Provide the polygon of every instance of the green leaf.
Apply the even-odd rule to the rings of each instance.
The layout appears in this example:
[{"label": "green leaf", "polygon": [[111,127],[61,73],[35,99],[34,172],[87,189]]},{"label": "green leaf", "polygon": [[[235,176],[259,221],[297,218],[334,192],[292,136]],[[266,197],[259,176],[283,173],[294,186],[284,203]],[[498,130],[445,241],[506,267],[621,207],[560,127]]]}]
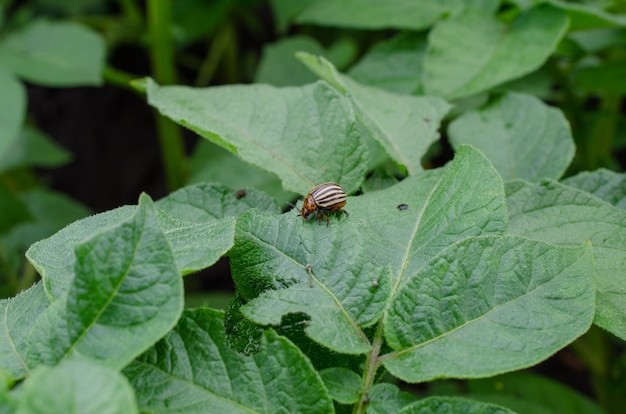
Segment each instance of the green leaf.
[{"label": "green leaf", "polygon": [[[35,4],[33,4],[34,10],[30,9],[25,13],[28,17],[32,13],[49,15],[61,18],[73,19],[79,16],[92,14],[99,11],[104,13],[106,6],[99,0],[37,0]],[[4,1],[6,4],[12,2],[10,1]]]},{"label": "green leaf", "polygon": [[354,192],[363,180],[367,167],[368,154],[365,146],[361,141],[352,107],[349,101],[323,82],[319,82],[301,87],[277,88],[267,85],[242,85],[205,88],[193,88],[177,86],[160,87],[151,80],[147,80],[148,102],[163,114],[234,153],[249,163],[275,174],[282,180],[284,189],[303,194],[307,193],[313,185],[329,181],[339,182],[348,193]]},{"label": "green leaf", "polygon": [[470,11],[454,16],[447,20],[439,22],[429,34],[429,43],[424,64],[424,86],[427,94],[443,96],[449,99],[456,99],[475,94],[507,81],[520,77],[539,68],[555,50],[558,43],[566,33],[568,22],[566,15],[563,11],[544,4],[522,13],[509,28],[493,16],[474,11]]},{"label": "green leaf", "polygon": [[279,217],[264,215],[253,210],[240,217],[236,226],[235,245],[230,253],[232,276],[240,295],[250,302],[242,308],[243,314],[256,323],[266,325],[280,325],[282,315],[293,313],[305,313],[312,318],[305,329],[308,336],[315,341],[338,352],[355,354],[367,352],[370,348],[369,340],[360,328],[373,325],[381,316],[390,289],[388,269],[371,265],[362,246],[359,230],[361,223],[351,220],[342,221],[329,226],[323,226],[311,221],[305,221],[295,215],[295,211]]},{"label": "green leaf", "polygon": [[[604,410],[591,400],[569,388],[551,379],[527,372],[518,372],[490,378],[468,381],[469,398],[490,403],[501,404],[514,409],[519,413],[530,412],[537,412],[541,410],[552,413],[585,414],[603,414]],[[531,404],[534,411],[523,410]],[[508,404],[503,404],[504,400]]]},{"label": "green leaf", "polygon": [[[505,234],[507,227],[507,221],[503,183],[494,168],[481,153],[469,146],[461,146],[453,160],[441,169],[428,171],[405,180],[387,189],[348,199],[349,219],[357,223],[362,234],[360,238],[367,248],[369,260],[381,266],[391,266],[394,292],[413,275],[443,249],[465,237],[493,234]],[[406,205],[405,211],[397,208],[402,204]]]},{"label": "green leaf", "polygon": [[626,270],[623,264],[626,260],[626,234],[623,229],[626,218],[626,211],[612,206],[585,192],[553,182],[548,182],[538,185],[521,182],[515,182],[507,186],[507,200],[511,233],[559,245],[571,246],[590,241],[593,246],[596,275],[596,313],[594,323],[626,341],[626,327],[623,322],[626,317]]},{"label": "green leaf", "polygon": [[446,114],[451,106],[440,98],[399,95],[359,84],[348,77],[339,73],[332,64],[322,57],[310,55],[305,53],[298,53],[298,57],[312,70],[342,93],[351,99],[355,106],[358,118],[376,141],[381,145],[392,159],[406,168],[411,176],[422,170],[421,159],[432,143],[436,141],[439,137],[438,129],[442,119]]},{"label": "green leaf", "polygon": [[23,29],[8,36],[0,45],[0,61],[9,68],[17,75],[27,81],[48,86],[65,87],[69,86],[90,85],[99,86],[102,82],[102,72],[105,55],[105,45],[103,39],[95,32],[79,24],[71,22],[57,22],[37,21],[27,25]]},{"label": "green leaf", "polygon": [[496,0],[479,0],[475,1],[451,0],[434,2],[429,0],[398,0],[391,2],[383,2],[375,0],[344,0],[340,2],[329,0],[321,0],[314,3],[300,14],[295,20],[300,23],[311,23],[326,26],[335,26],[362,29],[376,29],[391,28],[415,30],[419,30],[427,28],[440,19],[447,15],[461,12],[466,8],[478,7],[486,11],[494,11],[498,4]]},{"label": "green leaf", "polygon": [[491,92],[494,94],[510,92],[517,92],[523,94],[535,96],[535,97],[548,102],[554,99],[555,95],[555,91],[553,89],[553,75],[550,71],[549,65],[545,65],[537,70],[521,77],[508,82],[506,82],[494,88]]},{"label": "green leaf", "polygon": [[275,43],[269,44],[264,47],[261,58],[255,77],[255,83],[267,83],[276,86],[298,86],[313,82],[318,79],[294,57],[296,52],[303,51],[317,55],[328,55],[325,51],[324,47],[315,39],[307,36],[300,35],[281,39]]},{"label": "green leaf", "polygon": [[6,233],[16,226],[23,222],[30,220],[32,218],[26,205],[1,182],[0,183],[0,234]]},{"label": "green leaf", "polygon": [[283,207],[287,201],[296,199],[296,194],[283,190],[279,179],[274,175],[266,172],[243,161],[230,152],[206,140],[198,142],[189,162],[190,176],[188,180],[189,184],[204,182],[217,182],[234,189],[255,188],[262,191],[271,196]]},{"label": "green leaf", "polygon": [[276,30],[279,34],[284,34],[287,30],[294,17],[311,4],[315,3],[318,0],[301,0],[297,2],[290,0],[270,0],[270,4],[272,5],[273,16],[275,20]]},{"label": "green leaf", "polygon": [[337,367],[320,370],[320,375],[332,398],[342,404],[354,404],[358,402],[362,390],[361,379],[354,371],[345,368]]},{"label": "green leaf", "polygon": [[624,41],[624,31],[617,27],[610,27],[612,28],[607,28],[569,33],[566,39],[574,43],[577,49],[586,53],[591,54],[601,53],[611,48],[620,47]]},{"label": "green leaf", "polygon": [[107,231],[101,232],[75,247],[75,276],[71,283],[67,296],[54,302],[36,321],[28,338],[27,361],[30,367],[42,364],[54,364],[73,354],[86,355],[101,361],[106,365],[116,368],[123,367],[161,337],[174,326],[183,309],[183,286],[171,249],[158,223],[153,203],[147,195],[141,195],[139,206],[131,219]]},{"label": "green leaf", "polygon": [[[305,332],[315,341],[338,352],[353,353],[366,352],[370,346],[359,328],[376,323],[387,298],[389,283],[396,290],[412,275],[444,248],[464,237],[485,234],[503,234],[506,230],[506,213],[502,181],[485,157],[470,147],[461,147],[455,160],[443,169],[419,174],[384,190],[357,197],[349,197],[346,208],[350,213],[349,217],[332,218],[330,227],[302,220],[294,211],[280,217],[262,215],[252,211],[241,217],[237,224],[235,244],[231,253],[231,269],[238,291],[245,300],[253,300],[242,308],[243,313],[256,323],[277,325],[281,323],[281,315],[294,312],[309,315]],[[392,273],[389,277],[382,269],[391,266]],[[398,210],[399,204],[408,204],[408,210]]]},{"label": "green leaf", "polygon": [[20,200],[28,207],[29,212],[36,222],[42,235],[40,238],[45,237],[55,231],[75,220],[87,216],[90,212],[86,207],[75,200],[63,194],[40,188],[18,194]]},{"label": "green leaf", "polygon": [[577,87],[583,92],[589,94],[616,95],[622,95],[626,93],[626,87],[622,81],[626,76],[626,68],[622,60],[618,61],[605,61],[593,66],[585,66],[574,72],[574,81]]},{"label": "green leaf", "polygon": [[1,92],[0,97],[0,135],[0,159],[4,159],[8,151],[16,142],[25,117],[26,109],[26,91],[23,85],[10,73],[5,69],[3,61],[0,56],[0,88]]},{"label": "green leaf", "polygon": [[477,111],[467,112],[452,122],[449,128],[450,141],[454,148],[462,144],[471,144],[480,150],[488,157],[504,180],[521,179],[537,182],[545,178],[559,179],[565,171],[574,157],[575,147],[568,121],[559,109],[550,107],[535,97],[514,93],[508,93],[486,107]]},{"label": "green leaf", "polygon": [[86,207],[63,194],[41,188],[17,194],[17,199],[27,208],[27,213],[31,219],[14,225],[8,233],[1,236],[0,243],[6,254],[6,260],[9,267],[17,272],[23,263],[24,254],[31,245],[39,240],[48,237],[65,226],[74,221],[86,216],[90,213]]},{"label": "green leaf", "polygon": [[176,41],[177,45],[183,44],[185,46],[197,41],[216,38],[215,32],[219,30],[220,26],[227,20],[230,13],[233,13],[234,4],[229,0],[220,0],[207,2],[200,0],[190,0],[192,1],[176,2],[172,3],[172,20],[170,29],[176,37]]},{"label": "green leaf", "polygon": [[[21,132],[19,136],[0,158],[0,173],[18,167],[29,166],[46,167],[55,167],[60,166],[68,162],[71,158],[71,154],[67,151],[58,145],[46,134],[30,126],[26,126]],[[0,154],[4,153],[0,149]],[[11,105],[15,105],[14,101]]]},{"label": "green leaf", "polygon": [[211,266],[232,247],[234,234],[235,218],[227,217],[221,220],[208,220],[200,224],[192,222],[173,219],[165,214],[159,214],[159,220],[166,237],[171,247],[179,271],[183,276]]},{"label": "green leaf", "polygon": [[212,412],[235,413],[254,412],[325,413],[332,412],[332,403],[317,373],[301,351],[290,342],[270,331],[265,332],[260,350],[250,357],[230,349],[225,343],[223,313],[210,309],[185,310],[176,328],[123,371],[134,386],[141,410],[156,413],[201,413]]},{"label": "green leaf", "polygon": [[367,414],[396,414],[404,407],[416,401],[416,397],[409,393],[401,391],[396,385],[388,383],[379,383],[371,387],[369,393],[368,391],[370,402],[367,409]]},{"label": "green leaf", "polygon": [[54,367],[39,367],[30,378],[25,381],[21,395],[21,402],[17,412],[33,414],[62,413],[91,413],[95,414],[108,413],[130,414],[139,412],[132,389],[127,379],[115,370],[86,359],[69,359]]},{"label": "green leaf", "polygon": [[375,45],[354,65],[350,68],[348,75],[361,84],[379,88],[391,92],[407,94],[420,94],[422,90],[422,68],[427,44],[425,33],[404,32],[388,40],[383,41]]},{"label": "green leaf", "polygon": [[25,360],[26,347],[27,343],[27,336],[35,320],[45,309],[50,304],[46,297],[41,283],[39,282],[12,298],[4,299],[0,301],[0,318],[3,322],[1,336],[5,339],[0,342],[0,367],[8,371],[16,378],[22,378],[30,374],[30,372]]},{"label": "green leaf", "polygon": [[234,191],[220,184],[202,183],[185,187],[172,193],[166,197],[158,201],[156,205],[160,211],[166,214],[172,219],[198,223],[231,217],[235,218],[252,208],[274,214],[279,214],[280,210],[272,198],[263,193],[253,189],[247,189],[239,191]]},{"label": "green leaf", "polygon": [[280,210],[273,200],[265,194],[252,189],[242,190],[235,192],[221,185],[203,183],[186,187],[175,192],[156,203],[159,213],[160,223],[175,255],[177,266],[183,274],[188,274],[211,266],[233,246],[235,218],[251,208],[258,208],[262,210],[278,214]]},{"label": "green leaf", "polygon": [[[203,183],[181,189],[156,203],[158,221],[173,252],[177,267],[182,274],[187,274],[207,267],[213,264],[232,247],[234,235],[235,217],[251,207],[257,207],[278,213],[278,209],[270,198],[253,190],[245,190],[246,195],[237,199],[237,193],[222,186]],[[52,298],[60,298],[65,295],[74,276],[74,267],[76,260],[74,253],[75,246],[107,230],[117,226],[130,218],[136,211],[135,206],[126,206],[77,221],[47,239],[39,241],[31,246],[25,255],[42,276],[47,293]]]},{"label": "green leaf", "polygon": [[622,173],[618,173],[605,169],[599,169],[592,172],[582,172],[576,175],[563,180],[563,184],[585,191],[621,209],[626,209],[626,175]]},{"label": "green leaf", "polygon": [[568,17],[571,22],[571,31],[580,31],[606,27],[621,26],[626,26],[626,16],[610,13],[603,10],[598,6],[591,4],[580,4],[559,0],[549,0],[549,3],[567,12]]},{"label": "green leaf", "polygon": [[458,397],[442,397],[436,396],[426,398],[409,405],[397,413],[399,414],[435,414],[444,413],[485,414],[516,414],[507,408],[493,404],[486,403]]},{"label": "green leaf", "polygon": [[542,242],[507,236],[470,237],[443,251],[426,266],[413,276],[394,298],[384,320],[387,343],[396,351],[384,358],[384,365],[393,375],[410,382],[420,382],[442,377],[473,378],[492,375],[533,365],[550,356],[588,330],[594,316],[594,266],[591,245],[574,248],[553,246]]},{"label": "green leaf", "polygon": [[13,385],[14,381],[6,370],[0,368],[0,413],[5,414],[13,414],[17,412],[18,402],[13,393],[13,395],[9,393],[9,387]]},{"label": "green leaf", "polygon": [[51,301],[63,298],[67,293],[73,280],[76,260],[74,249],[77,245],[99,234],[110,230],[130,219],[136,210],[134,206],[125,206],[79,220],[64,228],[48,238],[35,243],[26,251],[26,257],[41,276],[46,293]]}]

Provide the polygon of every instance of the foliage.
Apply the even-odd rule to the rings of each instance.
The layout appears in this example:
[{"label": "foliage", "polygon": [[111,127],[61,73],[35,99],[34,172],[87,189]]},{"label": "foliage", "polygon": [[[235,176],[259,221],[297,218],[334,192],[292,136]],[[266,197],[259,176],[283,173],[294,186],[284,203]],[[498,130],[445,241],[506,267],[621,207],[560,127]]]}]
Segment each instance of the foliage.
[{"label": "foliage", "polygon": [[[338,27],[338,41],[322,43],[301,34],[267,47],[253,84],[195,87],[166,85],[162,74],[173,61],[133,85],[159,113],[205,139],[192,157],[192,181],[208,177],[221,182],[189,184],[156,201],[143,192],[138,203],[88,217],[72,203],[41,190],[17,191],[0,185],[2,252],[29,247],[25,257],[42,278],[28,289],[0,302],[3,338],[0,342],[0,403],[5,412],[66,412],[70,406],[85,412],[350,412],[359,413],[496,412],[618,412],[625,402],[622,383],[612,380],[623,375],[626,307],[625,176],[596,166],[614,164],[621,90],[608,88],[602,76],[624,58],[618,51],[625,19],[613,8],[561,2],[429,1],[318,0],[297,3],[275,0],[270,3],[279,30],[309,28],[312,34]],[[73,52],[100,37],[75,23],[35,21],[1,39],[0,82],[9,93],[0,99],[16,103],[1,118],[0,166],[10,179],[16,168],[62,163],[68,156],[31,126],[24,127],[25,95],[22,80],[59,86],[99,82],[99,49],[77,53],[90,61],[76,63]],[[211,307],[185,308],[184,276],[211,267],[222,257],[228,257],[236,292],[225,312]],[[348,192],[347,215],[333,214],[329,226],[301,219],[298,208],[283,212],[280,206],[294,193],[303,197],[315,183],[336,181]],[[568,346],[588,368],[595,401],[553,380],[522,371],[541,363]],[[208,31],[216,40],[231,30],[215,26],[199,31],[194,15],[236,6],[188,1],[175,17],[191,24],[180,40],[181,44]],[[372,42],[357,56],[356,32]],[[437,164],[445,154],[445,141],[454,149],[453,159]],[[597,111],[583,111],[591,96],[599,102]],[[277,72],[272,69],[286,62],[301,69]],[[77,71],[60,70],[57,58]],[[163,137],[173,130],[161,119]],[[161,140],[164,149],[178,144]],[[428,385],[417,391],[408,384]]]}]

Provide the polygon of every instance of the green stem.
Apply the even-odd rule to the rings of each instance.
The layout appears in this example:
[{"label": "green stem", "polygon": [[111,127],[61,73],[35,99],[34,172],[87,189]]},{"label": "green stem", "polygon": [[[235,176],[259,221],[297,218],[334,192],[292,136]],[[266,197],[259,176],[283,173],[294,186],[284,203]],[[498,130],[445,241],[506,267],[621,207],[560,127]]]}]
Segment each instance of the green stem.
[{"label": "green stem", "polygon": [[117,86],[135,92],[137,90],[130,85],[131,81],[136,80],[138,76],[119,70],[111,66],[107,65],[104,69],[103,74],[104,80],[109,83]]},{"label": "green stem", "polygon": [[373,386],[376,376],[377,371],[380,366],[381,362],[379,358],[383,341],[383,325],[381,320],[378,325],[372,344],[372,349],[366,358],[365,369],[362,378],[362,392],[358,404],[354,407],[353,412],[355,414],[361,414],[365,413],[369,402],[369,389]]},{"label": "green stem", "polygon": [[[176,74],[174,64],[174,45],[170,30],[171,26],[171,11],[172,3],[168,1],[158,0],[147,1],[148,25],[150,36],[150,53],[153,75],[157,82],[161,84],[172,84],[176,82]],[[162,158],[168,187],[171,192],[185,184],[186,164],[184,156],[184,148],[181,130],[178,125],[157,113],[157,127],[161,148]]]}]

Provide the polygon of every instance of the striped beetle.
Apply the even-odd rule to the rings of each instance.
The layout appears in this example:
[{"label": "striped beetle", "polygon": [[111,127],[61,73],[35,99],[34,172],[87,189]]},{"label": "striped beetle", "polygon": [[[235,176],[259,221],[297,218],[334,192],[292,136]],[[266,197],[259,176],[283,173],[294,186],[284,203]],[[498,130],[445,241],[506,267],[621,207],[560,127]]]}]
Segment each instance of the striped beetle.
[{"label": "striped beetle", "polygon": [[320,224],[323,217],[329,226],[329,220],[328,213],[336,211],[349,215],[348,212],[342,209],[346,204],[346,195],[344,191],[338,184],[331,182],[327,182],[314,187],[305,198],[303,204],[300,215],[306,220],[312,213],[317,213],[318,217],[318,221]]}]

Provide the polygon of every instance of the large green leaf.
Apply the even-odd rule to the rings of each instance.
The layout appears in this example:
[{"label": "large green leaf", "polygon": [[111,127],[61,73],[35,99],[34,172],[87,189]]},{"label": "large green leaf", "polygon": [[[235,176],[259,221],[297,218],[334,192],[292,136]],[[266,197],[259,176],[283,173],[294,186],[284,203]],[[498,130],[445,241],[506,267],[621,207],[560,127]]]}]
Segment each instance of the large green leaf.
[{"label": "large green leaf", "polygon": [[220,413],[327,413],[332,412],[332,403],[319,376],[307,358],[292,343],[270,331],[265,333],[259,350],[253,356],[246,356],[231,349],[225,342],[223,313],[210,309],[185,310],[176,328],[123,371],[134,386],[141,410],[156,413],[183,413],[187,414],[213,412]]},{"label": "large green leaf", "polygon": [[57,300],[37,318],[28,336],[26,359],[30,368],[41,364],[52,365],[74,354],[89,356],[115,368],[121,368],[146,349],[173,327],[183,310],[183,284],[170,247],[157,220],[154,205],[147,195],[142,195],[139,206],[130,220],[98,234],[75,247],[75,276],[71,282],[67,296]]},{"label": "large green leaf", "polygon": [[539,68],[555,50],[558,43],[566,32],[568,21],[566,15],[563,11],[544,4],[524,12],[508,27],[495,17],[475,11],[469,11],[452,17],[437,24],[429,35],[429,43],[424,64],[424,86],[427,94],[443,96],[449,99],[455,99],[475,94],[507,81],[520,77]]},{"label": "large green leaf", "polygon": [[[349,197],[345,208],[350,216],[332,217],[330,226],[319,225],[313,221],[303,221],[294,210],[280,217],[251,212],[239,218],[231,260],[232,274],[240,295],[250,302],[242,308],[244,315],[256,323],[278,325],[283,315],[291,313],[307,314],[310,318],[304,330],[313,340],[339,352],[352,353],[366,352],[371,347],[362,329],[376,322],[388,302],[390,286],[395,292],[435,255],[447,246],[467,236],[489,234],[503,234],[506,230],[506,214],[503,183],[497,173],[484,156],[469,146],[460,148],[454,161],[443,169],[417,175],[387,189],[357,197]],[[397,209],[400,204],[407,204],[408,210]]]},{"label": "large green leaf", "polygon": [[594,322],[622,339],[626,339],[626,299],[626,268],[622,265],[626,260],[626,231],[624,227],[626,220],[626,211],[615,207],[585,192],[553,182],[549,182],[538,185],[522,182],[514,182],[507,185],[507,200],[511,233],[560,245],[571,246],[590,241],[593,247],[596,270],[596,313]]},{"label": "large green leaf", "polygon": [[8,72],[4,66],[0,57],[0,89],[3,93],[0,93],[0,159],[4,158],[7,152],[15,143],[18,138],[19,132],[22,126],[26,111],[26,92],[24,87],[12,74]]},{"label": "large green leaf", "polygon": [[481,150],[491,161],[504,180],[521,179],[537,182],[545,178],[559,179],[569,165],[574,156],[575,148],[570,128],[567,120],[560,110],[549,107],[538,99],[531,96],[513,93],[508,93],[480,110],[465,113],[450,124],[449,131],[451,144],[455,147],[461,144],[470,144]]},{"label": "large green leaf", "polygon": [[199,88],[172,86],[160,87],[148,78],[146,86],[149,103],[165,115],[236,154],[244,160],[276,175],[282,180],[284,189],[303,194],[307,193],[313,185],[328,181],[338,182],[348,193],[354,192],[362,182],[368,165],[367,150],[360,138],[354,113],[350,101],[323,82],[297,87],[278,88],[263,84]]},{"label": "large green leaf", "polygon": [[351,99],[357,109],[357,116],[371,135],[385,150],[392,159],[405,167],[410,175],[414,174],[422,170],[421,160],[431,144],[439,138],[438,127],[451,106],[438,97],[421,97],[396,94],[379,89],[359,84],[347,76],[339,73],[332,64],[322,57],[312,55],[305,53],[299,53],[298,57],[312,70],[346,96]]},{"label": "large green leaf", "polygon": [[112,414],[131,414],[139,412],[133,391],[127,379],[116,370],[84,358],[67,360],[54,367],[41,367],[34,371],[33,375],[25,381],[21,394],[18,413],[39,414],[57,413]]},{"label": "large green leaf", "polygon": [[83,26],[72,22],[58,22],[36,21],[27,25],[23,29],[8,36],[0,45],[0,62],[8,67],[16,74],[27,81],[48,86],[58,86],[99,85],[102,81],[102,70],[104,65],[105,51],[105,45],[103,40],[98,34]]},{"label": "large green leaf", "polygon": [[391,28],[417,30],[426,29],[435,22],[447,15],[461,12],[466,8],[477,8],[491,12],[495,10],[498,4],[497,0],[446,0],[442,1],[420,0],[401,0],[389,1],[367,0],[344,0],[339,2],[332,0],[321,0],[314,3],[299,14],[296,20],[301,23],[312,23],[317,25],[347,27],[362,29],[376,29]]},{"label": "large green leaf", "polygon": [[470,378],[488,376],[533,365],[550,356],[585,332],[592,323],[594,312],[594,268],[592,248],[589,244],[576,248],[557,247],[542,242],[508,236],[469,237],[442,252],[410,279],[395,297],[384,320],[387,343],[396,351],[384,356],[384,365],[392,374],[409,382],[418,382],[444,377]]}]

